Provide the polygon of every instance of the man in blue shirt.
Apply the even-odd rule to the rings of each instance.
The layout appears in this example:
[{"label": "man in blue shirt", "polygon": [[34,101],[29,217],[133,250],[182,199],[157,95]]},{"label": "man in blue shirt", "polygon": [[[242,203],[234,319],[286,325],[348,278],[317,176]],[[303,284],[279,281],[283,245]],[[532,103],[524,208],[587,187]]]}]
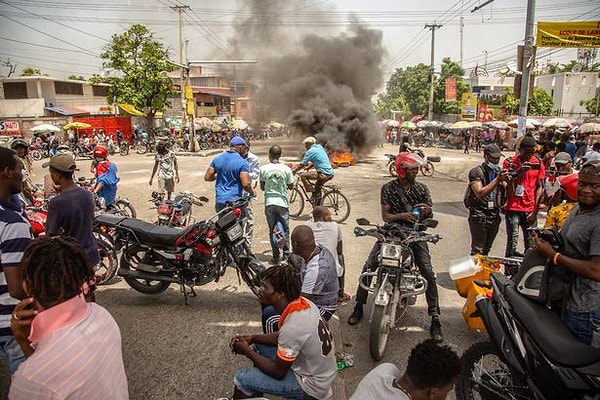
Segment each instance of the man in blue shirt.
[{"label": "man in blue shirt", "polygon": [[[312,192],[311,201],[318,200],[313,204],[320,205],[321,193],[321,189],[324,183],[333,178],[334,172],[330,162],[329,157],[324,147],[320,144],[316,142],[316,138],[311,136],[306,138],[303,142],[305,146],[306,151],[300,164],[293,169],[294,173],[303,168],[308,170],[313,166],[315,170],[306,172],[301,175],[302,182],[307,192]],[[315,180],[314,189],[312,188],[311,180]]]},{"label": "man in blue shirt", "polygon": [[250,178],[250,169],[249,165],[241,155],[245,151],[246,143],[242,137],[238,136],[234,136],[230,142],[230,149],[215,157],[212,161],[204,176],[204,181],[216,181],[215,189],[216,193],[215,206],[217,212],[225,208],[227,202],[240,198],[244,190],[254,197],[256,193],[252,187],[252,182]]}]

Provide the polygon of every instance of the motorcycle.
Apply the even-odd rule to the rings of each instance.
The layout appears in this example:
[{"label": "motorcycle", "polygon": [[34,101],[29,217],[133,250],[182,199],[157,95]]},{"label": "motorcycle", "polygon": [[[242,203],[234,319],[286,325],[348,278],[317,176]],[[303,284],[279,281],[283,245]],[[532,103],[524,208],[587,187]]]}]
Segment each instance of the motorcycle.
[{"label": "motorcycle", "polygon": [[[109,212],[118,214],[126,217],[137,218],[137,213],[134,207],[131,203],[128,198],[117,196],[112,209],[107,209],[104,199],[99,196],[95,193],[93,193],[97,213],[104,213]],[[95,185],[95,178],[86,179],[85,177],[79,177],[77,183],[82,187],[93,192],[93,189]]]},{"label": "motorcycle", "polygon": [[543,305],[527,298],[518,292],[514,282],[501,273],[491,272],[490,283],[476,280],[475,284],[492,290],[491,296],[478,296],[476,306],[491,340],[473,344],[462,356],[462,367],[455,389],[458,400],[477,398],[488,399],[534,399],[538,400],[569,399],[600,399],[600,349],[580,343],[566,327],[559,316]]},{"label": "motorcycle", "polygon": [[151,295],[162,293],[173,283],[178,284],[184,293],[185,305],[189,304],[187,295],[196,296],[194,288],[211,282],[218,282],[225,273],[228,266],[235,268],[238,274],[238,280],[243,280],[257,297],[261,282],[261,275],[265,268],[252,253],[243,232],[242,213],[248,203],[244,198],[230,203],[223,209],[208,219],[191,225],[184,229],[156,225],[137,219],[108,214],[99,215],[95,220],[100,229],[107,229],[114,232],[113,237],[117,250],[122,250],[120,265],[117,275],[122,276],[128,285],[138,292]]},{"label": "motorcycle", "polygon": [[195,222],[192,212],[192,205],[203,206],[204,203],[210,200],[203,196],[195,197],[191,191],[185,191],[177,194],[172,201],[164,198],[164,193],[152,192],[152,201],[156,207],[158,216],[156,224],[161,225],[181,228]]},{"label": "motorcycle", "polygon": [[[381,244],[378,258],[379,264],[376,270],[363,272],[359,279],[359,285],[364,289],[374,294],[373,307],[371,318],[369,348],[371,357],[377,361],[383,357],[390,332],[395,328],[397,321],[403,317],[409,305],[415,305],[417,295],[425,293],[427,286],[427,281],[421,274],[415,263],[410,243],[423,242],[437,243],[442,237],[437,234],[427,234],[423,232],[428,228],[435,228],[438,221],[427,219],[410,227],[395,223],[387,224],[383,226],[372,225],[367,219],[359,218],[357,222],[359,226],[354,228],[354,235],[359,236],[372,236]],[[375,277],[372,287],[365,282]],[[365,229],[361,226],[374,226],[370,229]]]},{"label": "motorcycle", "polygon": [[136,146],[136,152],[139,154],[144,154],[148,152],[155,152],[156,150],[156,142],[153,140],[144,140],[139,142],[138,142]]},{"label": "motorcycle", "polygon": [[127,141],[123,140],[119,142],[118,146],[119,150],[119,154],[122,156],[126,156],[129,154],[130,150],[130,145]]},{"label": "motorcycle", "polygon": [[[421,157],[425,161],[419,168],[421,173],[425,176],[433,176],[435,169],[433,163],[424,155],[423,151],[419,149],[414,149],[416,150],[410,151]],[[397,177],[397,174],[395,166],[395,162],[397,155],[391,154],[384,154],[388,159],[386,166],[388,169],[389,174],[393,177]]]}]

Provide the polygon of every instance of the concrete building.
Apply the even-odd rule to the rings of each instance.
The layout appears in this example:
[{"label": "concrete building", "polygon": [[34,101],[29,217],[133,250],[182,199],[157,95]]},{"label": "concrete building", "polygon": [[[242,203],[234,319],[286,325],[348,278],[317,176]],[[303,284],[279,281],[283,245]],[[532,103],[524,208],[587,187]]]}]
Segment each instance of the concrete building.
[{"label": "concrete building", "polygon": [[541,75],[536,78],[536,87],[544,90],[550,94],[554,102],[554,108],[556,115],[563,116],[572,119],[583,117],[591,116],[587,111],[584,105],[579,103],[600,96],[600,87],[599,74],[596,72],[564,72],[564,73]]}]

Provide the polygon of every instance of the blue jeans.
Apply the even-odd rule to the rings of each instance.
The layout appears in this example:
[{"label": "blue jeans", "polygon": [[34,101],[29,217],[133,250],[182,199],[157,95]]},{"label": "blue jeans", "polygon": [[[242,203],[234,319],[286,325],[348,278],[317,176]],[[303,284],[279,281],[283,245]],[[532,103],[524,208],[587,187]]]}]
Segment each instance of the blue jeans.
[{"label": "blue jeans", "polygon": [[505,219],[507,240],[506,244],[505,257],[523,256],[517,252],[519,234],[519,227],[523,232],[523,238],[525,250],[532,247],[532,239],[527,229],[529,226],[527,222],[527,216],[530,212],[512,211],[505,211]]},{"label": "blue jeans", "polygon": [[567,327],[576,338],[583,343],[590,345],[592,344],[594,330],[599,331],[600,329],[600,308],[590,312],[575,312],[567,309],[565,313],[564,320]]},{"label": "blue jeans", "polygon": [[[312,397],[305,393],[299,384],[291,368],[281,381],[266,374],[256,367],[246,367],[237,371],[234,377],[234,386],[244,393],[249,396],[258,393],[262,394],[264,393],[286,398],[306,400],[316,400]],[[276,348],[272,346],[268,346],[257,344],[255,346],[259,353],[274,360]]]},{"label": "blue jeans", "polygon": [[284,207],[273,205],[265,206],[265,214],[268,226],[268,235],[272,250],[273,258],[276,262],[280,257],[280,250],[273,241],[272,238],[275,226],[279,221],[284,228],[285,239],[283,249],[283,256],[287,258],[290,252],[289,225],[289,209]]},{"label": "blue jeans", "polygon": [[20,346],[12,335],[5,336],[0,336],[0,355],[4,360],[9,368],[12,374],[14,374],[19,366],[26,358],[22,351]]}]

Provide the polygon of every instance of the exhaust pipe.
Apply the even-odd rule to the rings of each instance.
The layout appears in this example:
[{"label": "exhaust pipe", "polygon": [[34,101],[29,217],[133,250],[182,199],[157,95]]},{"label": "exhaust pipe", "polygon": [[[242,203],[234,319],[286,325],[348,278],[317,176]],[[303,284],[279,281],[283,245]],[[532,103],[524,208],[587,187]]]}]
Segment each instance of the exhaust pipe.
[{"label": "exhaust pipe", "polygon": [[180,283],[179,279],[173,277],[157,275],[136,270],[132,270],[127,268],[119,268],[117,275],[119,276],[126,277],[124,276],[131,277],[137,279],[160,281],[175,283]]}]

